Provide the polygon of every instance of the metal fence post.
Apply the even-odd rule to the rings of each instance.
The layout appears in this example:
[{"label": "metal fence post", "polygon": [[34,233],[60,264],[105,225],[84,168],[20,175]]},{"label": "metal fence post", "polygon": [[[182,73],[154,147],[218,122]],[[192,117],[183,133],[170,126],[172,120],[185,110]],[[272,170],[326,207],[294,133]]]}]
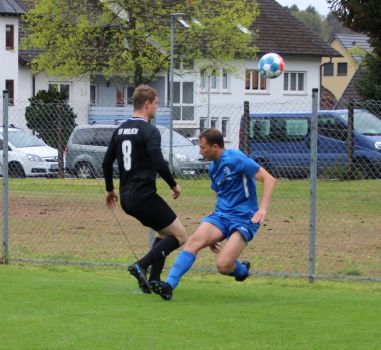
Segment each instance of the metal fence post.
[{"label": "metal fence post", "polygon": [[3,89],[3,157],[2,161],[3,175],[3,186],[2,190],[3,198],[3,228],[2,251],[2,256],[0,260],[0,263],[8,264],[9,258],[9,253],[8,249],[9,245],[8,243],[9,211],[8,213],[9,205],[9,196],[8,161],[8,91]]},{"label": "metal fence post", "polygon": [[240,122],[240,145],[239,145],[242,152],[249,156],[250,154],[249,136],[250,130],[250,106],[249,101],[244,101],[244,110],[243,115]]},{"label": "metal fence post", "polygon": [[350,174],[350,176],[353,176],[353,170],[354,161],[353,157],[354,145],[353,135],[354,123],[354,103],[353,99],[349,99],[348,112],[348,130],[347,137],[348,157],[348,163]]},{"label": "metal fence post", "polygon": [[314,88],[312,91],[312,105],[311,128],[311,139],[310,162],[310,220],[309,243],[309,280],[312,284],[315,279],[315,266],[316,236],[316,208],[317,202],[316,198],[317,176],[317,137],[318,115],[318,89]]}]

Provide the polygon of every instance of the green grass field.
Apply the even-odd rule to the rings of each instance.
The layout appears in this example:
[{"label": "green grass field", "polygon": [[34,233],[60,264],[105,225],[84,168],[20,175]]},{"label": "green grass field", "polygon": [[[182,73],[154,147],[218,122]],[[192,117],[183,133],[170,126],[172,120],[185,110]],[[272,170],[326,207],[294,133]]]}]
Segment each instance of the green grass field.
[{"label": "green grass field", "polygon": [[145,295],[140,292],[134,279],[121,269],[96,269],[62,266],[0,265],[0,350],[53,349],[212,349],[327,350],[331,349],[354,350],[381,350],[381,285],[353,282],[329,282],[318,281],[313,284],[295,279],[265,278],[252,277],[243,283],[238,283],[228,277],[211,274],[190,274],[185,277],[170,302],[163,301],[156,295]]}]

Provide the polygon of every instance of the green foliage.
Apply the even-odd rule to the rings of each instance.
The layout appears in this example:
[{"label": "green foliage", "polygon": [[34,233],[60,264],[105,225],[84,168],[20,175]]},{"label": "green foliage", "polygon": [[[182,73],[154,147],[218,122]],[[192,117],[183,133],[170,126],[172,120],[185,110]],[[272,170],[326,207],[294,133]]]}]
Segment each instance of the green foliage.
[{"label": "green foliage", "polygon": [[66,101],[67,96],[63,93],[54,90],[48,91],[40,90],[35,96],[29,99],[30,105],[26,108],[26,112],[25,116],[28,128],[37,131],[40,137],[49,145],[56,148],[61,149],[65,146],[70,135],[75,125],[75,120],[76,116],[72,109]]},{"label": "green foliage", "polygon": [[361,79],[357,83],[355,87],[363,99],[368,100],[368,99],[373,100],[381,101],[381,57],[379,57],[374,54],[368,53],[363,60],[361,69],[363,69],[363,74]]},{"label": "green foliage", "polygon": [[[120,76],[126,77],[136,85],[151,81],[157,73],[168,69],[170,46],[170,14],[178,12],[185,13],[184,19],[191,25],[189,29],[182,28],[175,20],[175,60],[191,60],[203,58],[212,63],[229,61],[238,54],[242,57],[254,57],[257,49],[252,45],[253,35],[243,33],[237,29],[237,24],[249,27],[258,14],[256,2],[243,0],[216,0],[212,2],[203,0],[192,0],[177,2],[143,0],[117,1],[101,1],[97,3],[90,0],[78,1],[56,0],[39,0],[34,7],[23,18],[26,24],[26,36],[22,43],[22,48],[27,49],[39,50],[39,56],[32,61],[32,69],[34,73],[44,71],[49,75],[64,77],[80,76],[84,74],[102,74],[109,78]],[[203,25],[194,24],[191,18],[197,18]]]},{"label": "green foliage", "polygon": [[381,12],[381,0],[328,0],[331,10],[338,19],[346,26],[354,31],[363,33],[369,36],[371,44],[377,56],[381,57],[381,16],[379,15]]},{"label": "green foliage", "polygon": [[359,180],[364,179],[364,175],[359,167],[351,167],[353,168],[345,167],[341,166],[341,165],[336,164],[326,168],[319,174],[319,178],[324,179],[332,179],[342,181],[355,180]]},{"label": "green foliage", "polygon": [[351,31],[343,26],[343,25],[331,12],[325,17],[320,15],[313,6],[308,6],[306,10],[300,11],[296,5],[292,5],[289,9],[295,17],[296,17],[301,21],[309,28],[318,34],[324,41],[328,41],[332,33],[351,33]]}]

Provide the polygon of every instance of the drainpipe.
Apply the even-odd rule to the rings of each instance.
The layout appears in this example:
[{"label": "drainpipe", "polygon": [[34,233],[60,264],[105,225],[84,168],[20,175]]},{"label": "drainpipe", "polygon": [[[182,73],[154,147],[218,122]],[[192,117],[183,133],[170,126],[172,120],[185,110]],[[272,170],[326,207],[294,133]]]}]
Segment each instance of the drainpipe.
[{"label": "drainpipe", "polygon": [[322,89],[322,75],[323,75],[322,71],[324,66],[328,64],[331,64],[332,62],[332,57],[333,56],[329,57],[329,62],[326,62],[320,65],[319,74],[319,87],[320,91],[319,102],[319,108],[320,110],[320,106],[321,94],[323,90]]}]

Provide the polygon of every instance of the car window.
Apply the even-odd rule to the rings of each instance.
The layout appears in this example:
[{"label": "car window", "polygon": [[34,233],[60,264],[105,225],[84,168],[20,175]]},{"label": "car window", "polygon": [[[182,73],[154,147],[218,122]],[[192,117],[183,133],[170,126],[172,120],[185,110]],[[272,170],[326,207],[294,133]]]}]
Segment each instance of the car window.
[{"label": "car window", "polygon": [[307,136],[308,132],[308,122],[306,118],[270,118],[266,119],[255,119],[250,121],[250,138],[255,141],[284,142],[293,141],[303,139]]},{"label": "car window", "polygon": [[[177,147],[182,146],[191,146],[193,147],[194,145],[190,140],[178,133],[174,131],[173,132],[173,146]],[[161,135],[161,143],[163,147],[169,147],[170,141],[170,132],[168,128],[162,127],[158,127],[159,130]]]},{"label": "car window", "polygon": [[95,132],[96,132],[95,128],[89,128],[87,129],[79,129],[75,131],[72,141],[73,144],[86,145],[92,145],[95,137]]},{"label": "car window", "polygon": [[335,118],[331,116],[319,116],[318,119],[318,131],[320,135],[342,141],[345,141],[347,137],[347,132],[346,127],[342,124]]},{"label": "car window", "polygon": [[16,148],[28,147],[32,147],[45,146],[46,144],[41,140],[35,136],[26,132],[22,130],[18,130],[16,131],[9,131],[8,133],[8,137],[9,143],[13,144]]},{"label": "car window", "polygon": [[93,143],[94,145],[99,146],[108,146],[110,142],[114,129],[110,128],[97,128]]},{"label": "car window", "polygon": [[[381,120],[371,113],[365,110],[361,110],[359,111],[354,111],[354,129],[364,135],[374,136],[381,135]],[[346,122],[348,122],[348,113],[344,113],[339,116]]]}]

